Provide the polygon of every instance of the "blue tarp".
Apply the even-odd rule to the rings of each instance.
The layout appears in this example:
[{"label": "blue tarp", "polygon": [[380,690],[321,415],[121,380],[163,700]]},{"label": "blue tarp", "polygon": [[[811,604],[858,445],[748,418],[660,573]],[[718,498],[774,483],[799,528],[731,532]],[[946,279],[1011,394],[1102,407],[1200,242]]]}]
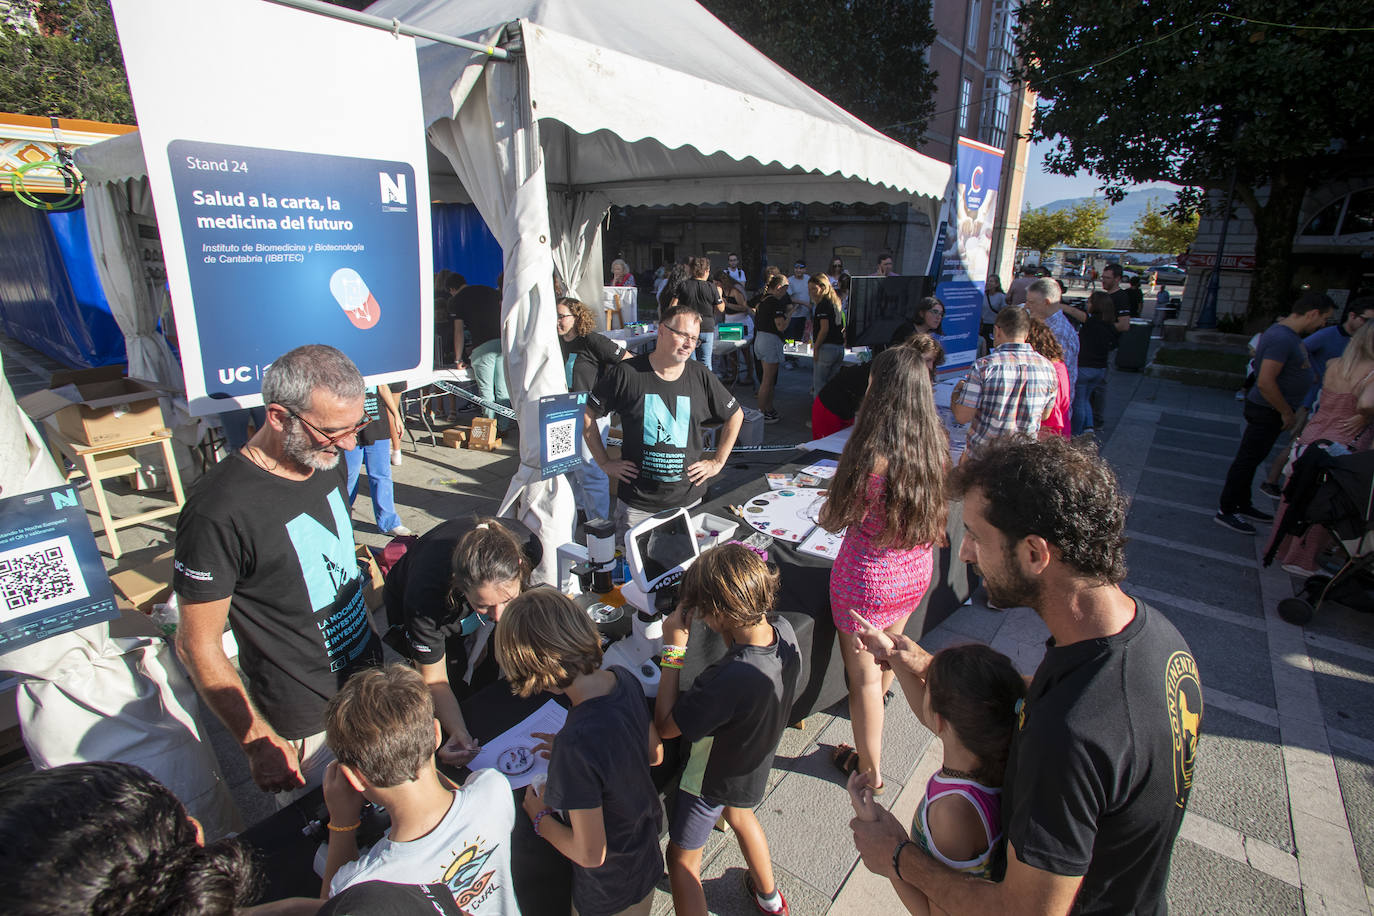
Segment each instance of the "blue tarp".
[{"label": "blue tarp", "polygon": [[444,268],[461,274],[469,284],[480,284],[494,287],[503,265],[502,249],[479,215],[475,206],[470,204],[432,204],[433,265],[436,272]]},{"label": "blue tarp", "polygon": [[113,317],[99,281],[90,246],[83,208],[61,213],[47,213],[30,208],[11,196],[0,201],[0,327],[6,335],[73,368],[87,368],[126,362],[124,338]]}]

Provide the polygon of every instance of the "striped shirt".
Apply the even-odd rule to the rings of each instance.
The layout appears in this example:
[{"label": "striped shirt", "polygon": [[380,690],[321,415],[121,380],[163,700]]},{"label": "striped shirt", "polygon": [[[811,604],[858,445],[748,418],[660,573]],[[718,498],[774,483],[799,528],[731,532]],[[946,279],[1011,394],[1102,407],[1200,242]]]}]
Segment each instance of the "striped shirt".
[{"label": "striped shirt", "polygon": [[972,451],[991,439],[1019,433],[1035,437],[1048,408],[1054,403],[1059,384],[1053,364],[1035,351],[1028,343],[1004,343],[973,364],[965,378],[961,391],[957,392],[957,403],[977,410],[967,432],[967,450]]}]

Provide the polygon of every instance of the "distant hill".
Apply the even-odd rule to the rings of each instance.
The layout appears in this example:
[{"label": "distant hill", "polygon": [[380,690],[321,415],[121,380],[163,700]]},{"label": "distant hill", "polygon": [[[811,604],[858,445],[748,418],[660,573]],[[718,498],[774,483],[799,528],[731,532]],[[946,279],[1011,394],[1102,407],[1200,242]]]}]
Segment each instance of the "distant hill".
[{"label": "distant hill", "polygon": [[[1109,206],[1105,234],[1113,243],[1112,247],[1127,247],[1132,233],[1132,227],[1150,204],[1161,211],[1175,200],[1176,192],[1169,187],[1152,187],[1128,193],[1120,204]],[[1094,199],[1090,197],[1054,200],[1043,207],[1051,213]]]}]

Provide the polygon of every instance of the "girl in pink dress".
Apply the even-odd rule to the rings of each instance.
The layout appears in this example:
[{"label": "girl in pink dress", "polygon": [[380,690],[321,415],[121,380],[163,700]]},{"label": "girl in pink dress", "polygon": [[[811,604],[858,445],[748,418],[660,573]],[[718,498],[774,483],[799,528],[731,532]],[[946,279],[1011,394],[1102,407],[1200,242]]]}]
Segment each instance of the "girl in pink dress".
[{"label": "girl in pink dress", "polygon": [[868,388],[819,517],[820,526],[832,532],[847,529],[830,578],[831,608],[846,669],[855,748],[842,744],[835,750],[835,763],[843,772],[866,771],[875,790],[881,791],[881,743],[884,695],[893,680],[893,672],[881,670],[873,657],[863,651],[851,610],[877,628],[900,634],[932,578],[932,546],[944,538],[946,514],[945,477],[950,454],[947,436],[935,408],[929,367],[918,350],[905,345],[885,350],[874,359]]},{"label": "girl in pink dress", "polygon": [[1055,370],[1058,384],[1055,402],[1050,414],[1043,420],[1038,432],[1038,438],[1043,439],[1053,435],[1071,438],[1071,398],[1074,388],[1069,378],[1063,349],[1054,333],[1044,321],[1032,317],[1027,341],[1037,353],[1051,362]]}]

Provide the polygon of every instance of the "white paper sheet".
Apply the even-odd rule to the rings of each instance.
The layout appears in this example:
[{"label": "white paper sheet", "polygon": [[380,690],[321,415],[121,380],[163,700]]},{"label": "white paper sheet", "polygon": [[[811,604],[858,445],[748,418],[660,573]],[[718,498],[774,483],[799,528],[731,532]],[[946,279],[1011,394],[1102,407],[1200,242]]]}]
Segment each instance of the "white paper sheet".
[{"label": "white paper sheet", "polygon": [[532,736],[533,732],[558,733],[566,722],[567,711],[554,700],[549,700],[535,712],[510,729],[484,745],[479,753],[469,765],[470,770],[493,768],[505,775],[514,789],[528,786],[536,775],[548,774],[548,760],[532,750],[540,741]]},{"label": "white paper sheet", "polygon": [[832,479],[835,475],[837,467],[837,460],[833,459],[820,459],[815,463],[806,467],[801,469],[800,474],[807,474],[825,480]]},{"label": "white paper sheet", "polygon": [[826,437],[801,444],[799,448],[810,450],[821,450],[841,453],[852,432],[852,427],[848,427]]}]

